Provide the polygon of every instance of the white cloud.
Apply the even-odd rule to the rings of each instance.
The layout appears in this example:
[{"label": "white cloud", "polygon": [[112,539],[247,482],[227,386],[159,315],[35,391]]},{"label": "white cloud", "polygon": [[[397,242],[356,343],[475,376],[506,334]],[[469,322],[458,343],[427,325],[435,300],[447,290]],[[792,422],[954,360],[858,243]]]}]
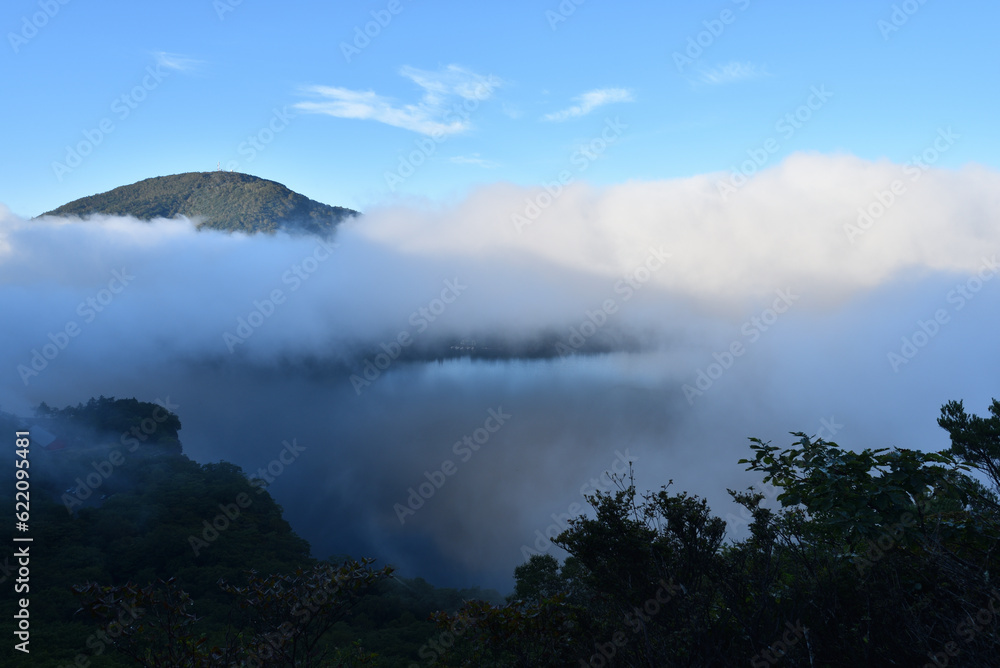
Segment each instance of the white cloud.
[{"label": "white cloud", "polygon": [[[580,183],[570,184],[556,199],[540,188],[529,190],[502,183],[481,188],[453,210],[420,212],[407,207],[368,211],[364,233],[410,253],[462,257],[522,253],[577,272],[621,277],[651,245],[668,247],[675,257],[651,282],[668,291],[707,303],[732,304],[788,286],[835,300],[877,287],[909,271],[972,272],[1000,246],[1000,229],[990,224],[1000,213],[996,192],[1000,191],[1000,173],[973,166],[957,171],[931,169],[923,173],[916,186],[902,166],[885,161],[871,162],[853,156],[798,153],[757,174],[725,202],[719,194],[719,184],[728,174],[708,174],[682,179],[627,183],[599,189]],[[899,179],[907,188],[872,226],[862,220],[859,236],[859,207],[871,207],[874,195]],[[551,201],[540,218],[519,230],[511,216],[525,216],[526,202]]]},{"label": "white cloud", "polygon": [[450,158],[450,161],[457,164],[467,164],[476,165],[487,169],[497,167],[499,163],[481,158],[479,153],[474,153],[469,156],[454,156]]},{"label": "white cloud", "polygon": [[423,95],[416,104],[398,105],[394,100],[371,91],[360,91],[337,87],[314,85],[306,87],[303,92],[322,99],[316,101],[302,101],[293,106],[302,112],[325,114],[340,118],[371,120],[426,135],[448,135],[464,132],[471,127],[465,102],[470,101],[482,102],[489,99],[502,82],[498,77],[480,75],[456,65],[450,65],[438,71],[427,71],[405,65],[399,73],[423,88]]},{"label": "white cloud", "polygon": [[573,99],[580,103],[560,111],[545,115],[542,120],[560,122],[570,118],[583,116],[589,113],[594,109],[605,104],[635,101],[630,90],[618,88],[591,90]]},{"label": "white cloud", "polygon": [[504,102],[501,107],[503,113],[509,118],[515,120],[521,117],[523,113],[520,108],[514,105]]},{"label": "white cloud", "polygon": [[716,85],[757,78],[770,75],[766,69],[749,62],[740,62],[735,61],[709,69],[702,69],[699,73],[700,81],[705,84]]},{"label": "white cloud", "polygon": [[199,68],[204,65],[204,61],[197,60],[184,55],[160,51],[151,53],[156,60],[158,66],[178,71],[191,71]]}]

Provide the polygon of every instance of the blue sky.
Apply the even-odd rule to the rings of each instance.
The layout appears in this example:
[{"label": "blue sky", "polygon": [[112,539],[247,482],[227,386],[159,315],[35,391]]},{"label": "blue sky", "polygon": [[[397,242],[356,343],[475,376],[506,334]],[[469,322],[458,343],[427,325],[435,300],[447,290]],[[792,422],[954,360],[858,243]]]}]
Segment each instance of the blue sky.
[{"label": "blue sky", "polygon": [[[554,180],[563,169],[598,186],[731,171],[773,139],[765,163],[772,166],[793,152],[846,153],[903,163],[932,144],[940,128],[949,128],[960,137],[934,166],[954,169],[971,161],[997,168],[996,95],[998,6],[985,2],[911,2],[769,3],[751,0],[686,3],[638,2],[509,2],[461,6],[440,2],[269,3],[201,0],[167,4],[18,0],[6,3],[2,13],[4,91],[0,203],[30,217],[71,200],[153,176],[214,169],[219,164],[276,181],[322,202],[362,209],[396,198],[459,199],[478,185],[502,181],[531,186]],[[572,159],[615,119],[625,129],[605,148],[599,142],[584,171]],[[386,177],[400,171],[401,161],[421,162],[401,181]],[[74,168],[67,147],[90,150]],[[802,123],[779,126],[781,119],[798,111]],[[679,68],[676,54],[696,56]],[[828,91],[829,99],[810,98],[814,90]],[[453,112],[465,102],[467,118]],[[367,28],[374,37],[356,39]]]}]

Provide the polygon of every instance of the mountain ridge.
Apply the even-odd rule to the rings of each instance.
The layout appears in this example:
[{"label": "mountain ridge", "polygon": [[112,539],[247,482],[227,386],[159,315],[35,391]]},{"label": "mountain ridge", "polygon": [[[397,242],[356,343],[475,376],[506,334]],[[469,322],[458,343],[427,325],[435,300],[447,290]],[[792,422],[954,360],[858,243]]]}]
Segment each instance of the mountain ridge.
[{"label": "mountain ridge", "polygon": [[40,215],[45,216],[77,216],[84,218],[94,215],[113,215],[130,216],[143,220],[183,216],[199,220],[199,227],[229,231],[274,233],[279,230],[328,234],[342,221],[359,213],[351,209],[323,204],[298,193],[277,182],[243,173],[215,171],[211,172],[190,172],[149,178],[67,203]]}]

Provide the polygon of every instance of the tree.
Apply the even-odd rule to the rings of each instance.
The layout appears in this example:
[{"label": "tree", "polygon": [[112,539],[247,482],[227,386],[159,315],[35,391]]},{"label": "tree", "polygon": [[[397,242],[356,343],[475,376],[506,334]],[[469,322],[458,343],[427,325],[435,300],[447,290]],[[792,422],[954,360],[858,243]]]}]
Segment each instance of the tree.
[{"label": "tree", "polygon": [[432,616],[442,631],[433,647],[444,648],[447,665],[478,666],[486,665],[501,668],[527,666],[561,668],[576,662],[578,648],[583,645],[587,636],[579,610],[567,604],[563,593],[532,602],[517,600],[501,605],[492,605],[484,601],[468,601],[453,616],[439,611]]},{"label": "tree", "polygon": [[959,407],[945,410],[961,448],[941,453],[899,448],[867,449],[857,452],[795,432],[796,441],[785,449],[751,438],[752,458],[739,460],[778,488],[779,508],[765,507],[763,494],[753,489],[729,493],[752,517],[747,538],[725,543],[725,526],[700,498],[663,488],[639,496],[631,479],[616,478],[617,490],[588,497],[593,513],[570,520],[569,528],[552,541],[571,554],[561,568],[554,558],[537,556],[515,569],[515,594],[505,607],[470,602],[456,615],[439,615],[440,626],[457,625],[465,631],[448,658],[448,665],[547,666],[551,665],[634,666],[752,665],[757,666],[921,665],[959,656],[963,666],[994,666],[1000,643],[1000,625],[995,624],[1000,591],[994,586],[1000,542],[995,496],[968,474],[993,451],[997,422],[964,417]]},{"label": "tree", "polygon": [[995,491],[1000,492],[1000,403],[994,398],[989,409],[991,417],[987,418],[966,414],[962,401],[950,401],[942,407],[938,424],[949,433],[952,445],[948,453],[969,465],[979,469],[988,475],[993,483]]},{"label": "tree", "polygon": [[[979,484],[965,473],[970,468],[947,453],[930,453],[897,448],[853,452],[797,432],[797,447],[782,450],[751,438],[755,459],[742,461],[782,488],[778,497],[785,509],[769,522],[778,539],[773,549],[788,560],[780,564],[778,580],[789,583],[783,594],[809,605],[796,611],[813,633],[817,656],[839,656],[842,661],[866,664],[923,663],[955,638],[991,595],[989,572],[996,572],[996,516],[978,501]],[[997,635],[993,632],[970,635],[961,649],[964,665],[986,666],[996,659]]]},{"label": "tree", "polygon": [[192,601],[189,595],[177,587],[174,578],[141,587],[130,584],[119,586],[104,586],[94,583],[74,587],[74,591],[81,599],[81,611],[86,611],[101,624],[103,634],[99,638],[144,668],[208,668],[225,665],[231,657],[218,648],[208,646],[204,637],[196,637],[192,628],[197,618],[188,611]]},{"label": "tree", "polygon": [[550,555],[532,555],[529,561],[515,568],[514,574],[515,582],[515,590],[509,599],[514,600],[522,600],[528,602],[536,602],[555,595],[564,589],[564,582],[560,575],[558,561]]},{"label": "tree", "polygon": [[[345,617],[366,589],[391,575],[392,567],[375,570],[370,567],[372,560],[348,560],[338,567],[325,563],[287,575],[258,576],[255,572],[248,573],[247,584],[238,586],[219,581],[222,590],[232,595],[235,609],[221,646],[211,645],[197,626],[198,618],[187,610],[192,604],[191,597],[177,586],[173,578],[143,587],[133,585],[107,586],[91,583],[73,588],[81,600],[81,609],[99,621],[111,646],[140,665],[150,668],[221,668],[233,665],[272,666],[320,666],[330,654],[319,643],[333,625]],[[370,656],[357,646],[346,652],[336,652],[341,661],[365,662]]]},{"label": "tree", "polygon": [[310,569],[299,569],[293,574],[262,577],[250,572],[246,586],[236,586],[220,581],[221,589],[235,596],[238,609],[243,613],[240,628],[247,630],[241,637],[242,652],[271,666],[322,666],[327,654],[320,645],[321,638],[339,621],[345,618],[364,593],[377,583],[391,576],[394,569],[388,566],[378,570],[371,569],[372,559],[348,560],[338,567],[323,562]]}]

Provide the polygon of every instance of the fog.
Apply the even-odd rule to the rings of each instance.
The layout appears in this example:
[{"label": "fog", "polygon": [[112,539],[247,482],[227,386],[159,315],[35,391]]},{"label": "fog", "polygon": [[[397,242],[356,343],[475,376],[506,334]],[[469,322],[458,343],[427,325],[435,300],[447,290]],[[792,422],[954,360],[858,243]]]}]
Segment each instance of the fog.
[{"label": "fog", "polygon": [[[609,486],[602,474],[632,460],[640,490],[667,484],[705,496],[719,516],[734,512],[725,490],[758,482],[736,462],[749,453],[747,436],[791,444],[790,430],[816,434],[849,447],[947,447],[947,435],[935,425],[941,404],[955,398],[981,414],[997,391],[996,313],[1000,241],[1000,174],[974,165],[952,171],[862,160],[848,155],[797,154],[733,189],[719,189],[724,174],[596,188],[583,183],[545,189],[500,183],[484,186],[453,202],[389,201],[342,225],[331,239],[283,234],[247,236],[195,229],[195,220],[138,221],[117,217],[27,220],[0,206],[0,304],[6,317],[0,338],[3,373],[0,407],[25,416],[42,401],[57,407],[102,395],[176,404],[184,452],[201,463],[224,459],[274,478],[270,488],[294,528],[312,543],[315,555],[373,556],[438,584],[508,587],[512,570],[530,550],[549,550],[543,534],[585,505],[581,492]],[[302,450],[282,461],[283,442],[294,439]]]}]

